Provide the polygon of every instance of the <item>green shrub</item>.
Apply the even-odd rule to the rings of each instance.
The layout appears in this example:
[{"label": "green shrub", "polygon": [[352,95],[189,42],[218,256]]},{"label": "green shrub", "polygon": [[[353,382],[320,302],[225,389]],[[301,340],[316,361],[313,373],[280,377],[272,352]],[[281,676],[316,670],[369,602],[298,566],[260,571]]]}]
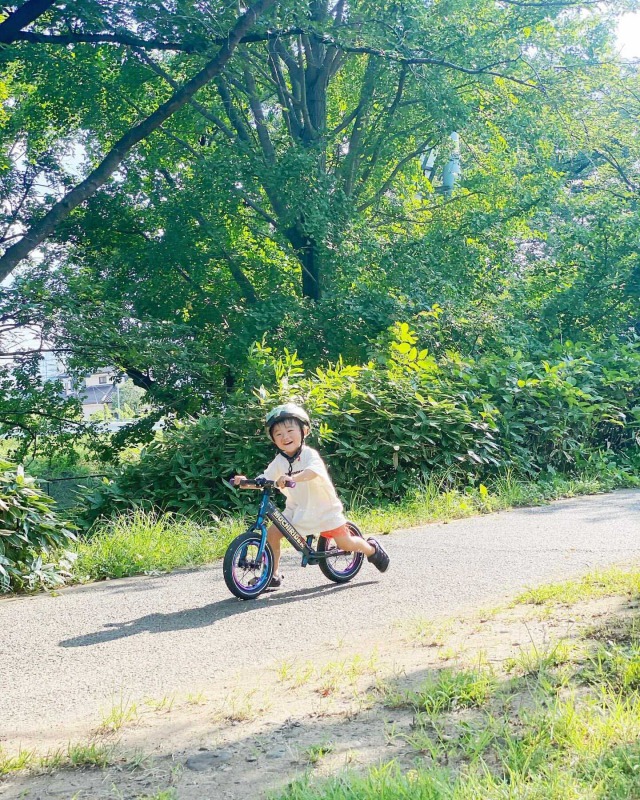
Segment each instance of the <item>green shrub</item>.
[{"label": "green shrub", "polygon": [[510,463],[527,472],[567,470],[589,458],[589,454],[599,450],[622,453],[637,450],[640,427],[640,345],[615,342],[612,347],[595,352],[585,345],[568,342],[561,346],[555,345],[534,357],[515,352],[502,357],[487,356],[467,366],[465,380],[473,385],[483,387],[486,399],[498,412],[499,440]]},{"label": "green shrub", "polygon": [[435,472],[447,471],[452,475],[475,471],[480,466],[500,467],[499,449],[493,438],[493,413],[469,391],[452,391],[440,381],[434,360],[412,346],[408,329],[402,329],[399,341],[394,342],[386,362],[353,367],[340,363],[306,376],[297,355],[286,352],[282,358],[275,358],[269,349],[257,345],[253,352],[256,378],[265,381],[256,394],[240,389],[217,414],[186,423],[178,423],[143,451],[139,462],[125,467],[115,482],[106,483],[86,495],[86,524],[101,516],[136,506],[186,513],[210,509],[242,509],[256,500],[228,490],[220,479],[235,473],[257,475],[275,455],[263,429],[266,409],[293,396],[305,403],[314,421],[314,435],[310,441],[327,456],[334,481],[344,496],[366,493],[373,498],[398,499],[410,487]]},{"label": "green shrub", "polygon": [[116,479],[87,494],[86,526],[99,517],[136,506],[188,514],[195,511],[244,509],[256,500],[247,493],[232,493],[220,479],[235,473],[257,475],[273,456],[274,451],[263,431],[264,412],[271,406],[292,398],[305,404],[315,423],[311,444],[322,451],[340,494],[347,500],[393,501],[436,476],[444,476],[448,485],[470,485],[510,468],[525,476],[570,474],[602,460],[631,459],[637,454],[640,419],[640,344],[617,344],[597,353],[570,342],[535,356],[516,352],[464,360],[449,349],[437,357],[420,346],[416,335],[406,323],[394,325],[387,342],[379,342],[371,362],[359,366],[340,363],[306,374],[298,357],[286,351],[280,358],[262,345],[254,346],[247,380],[215,414],[177,424],[142,452],[139,462],[125,467]]},{"label": "green shrub", "polygon": [[56,515],[53,509],[54,501],[38,489],[34,479],[25,475],[22,467],[14,467],[7,462],[0,461],[0,592],[29,589],[46,588],[61,584],[68,577],[72,554],[63,550],[75,540],[75,534]]}]

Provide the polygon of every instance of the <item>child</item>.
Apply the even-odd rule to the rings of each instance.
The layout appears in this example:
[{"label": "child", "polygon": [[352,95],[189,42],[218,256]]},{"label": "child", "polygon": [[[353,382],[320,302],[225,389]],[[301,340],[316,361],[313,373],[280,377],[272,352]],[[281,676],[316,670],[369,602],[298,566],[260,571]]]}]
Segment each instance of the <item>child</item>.
[{"label": "child", "polygon": [[[262,477],[274,481],[286,498],[284,515],[304,537],[317,534],[333,539],[340,550],[362,552],[382,573],[389,567],[389,557],[378,541],[373,538],[365,540],[352,534],[346,524],[343,508],[320,455],[303,442],[310,431],[310,419],[303,408],[293,403],[286,403],[273,409],[266,417],[266,431],[278,450],[278,454],[265,470]],[[281,539],[282,535],[273,524],[268,530],[267,539],[274,555],[274,572],[269,586],[276,587],[281,586],[283,578],[279,571]],[[246,476],[235,475],[232,482],[237,486]],[[289,488],[284,485],[287,478],[296,482],[295,488]]]}]

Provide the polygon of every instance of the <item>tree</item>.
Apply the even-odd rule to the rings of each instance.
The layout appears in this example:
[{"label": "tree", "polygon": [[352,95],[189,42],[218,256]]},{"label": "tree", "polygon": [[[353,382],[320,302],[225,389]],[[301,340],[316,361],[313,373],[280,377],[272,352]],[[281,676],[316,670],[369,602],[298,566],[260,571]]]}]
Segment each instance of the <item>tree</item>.
[{"label": "tree", "polygon": [[[535,316],[546,290],[531,276],[527,297],[522,296],[523,255],[552,207],[559,216],[564,192],[582,178],[584,159],[604,176],[606,125],[598,115],[597,87],[616,83],[622,75],[613,62],[606,16],[577,3],[495,3],[458,0],[429,4],[417,1],[399,6],[313,2],[278,4],[255,30],[240,37],[223,70],[124,156],[112,178],[60,220],[41,248],[42,260],[15,279],[19,293],[38,300],[39,318],[58,349],[67,351],[72,370],[107,362],[125,371],[159,408],[180,415],[217,407],[230,387],[253,377],[246,354],[252,341],[266,335],[272,345],[298,348],[309,365],[336,358],[365,359],[371,342],[395,319],[421,313],[438,303],[451,307],[451,333],[472,350],[483,339],[497,341],[509,326],[536,331]],[[213,4],[182,3],[175,13],[134,1],[110,4],[77,3],[72,12],[51,10],[3,55],[12,68],[9,92],[16,101],[5,125],[5,141],[22,146],[26,155],[5,172],[6,237],[16,237],[19,226],[36,229],[77,181],[64,161],[64,148],[81,143],[92,168],[142,120],[147,120],[211,61]],[[420,169],[420,155],[437,146],[440,170],[452,129],[461,133],[465,180],[451,199],[439,195]],[[51,197],[32,190],[44,173]],[[4,303],[7,316],[17,312],[14,294]],[[576,134],[586,118],[589,134]],[[612,13],[629,4],[610,3]],[[92,85],[91,98],[80,87]],[[137,23],[127,27],[127,12]]]},{"label": "tree", "polygon": [[130,128],[113,146],[97,166],[86,178],[69,191],[47,211],[43,218],[30,227],[16,243],[9,246],[0,259],[0,281],[10,275],[14,268],[53,232],[58,224],[71,212],[95,193],[114,173],[132,148],[158,128],[173,114],[185,105],[198,91],[219,74],[242,38],[253,25],[262,12],[274,4],[276,0],[259,0],[244,12],[229,31],[218,53],[203,66],[199,71],[142,121]]},{"label": "tree", "polygon": [[[301,264],[303,294],[317,300],[321,294],[323,249],[327,214],[322,199],[328,192],[360,213],[380,200],[404,168],[443,137],[443,127],[458,122],[460,86],[451,83],[450,74],[504,78],[526,87],[539,89],[542,58],[533,70],[522,55],[525,46],[547,48],[550,40],[546,27],[563,26],[562,13],[576,3],[507,3],[498,11],[492,3],[470,6],[467,0],[432,6],[419,2],[388,10],[379,21],[366,2],[347,5],[343,0],[331,5],[325,0],[283,6],[279,13],[280,31],[261,34],[262,42],[242,41],[258,16],[273,5],[273,0],[260,0],[239,18],[217,55],[179,88],[174,79],[143,52],[152,46],[186,52],[206,50],[200,35],[203,27],[193,3],[184,3],[191,26],[180,43],[134,37],[119,29],[114,33],[52,33],[24,32],[23,41],[53,44],[108,42],[137,48],[149,65],[165,77],[175,90],[168,100],[123,135],[84,180],[67,192],[0,257],[0,280],[37,247],[73,209],[93,195],[117,169],[128,152],[160,126],[214,78],[225,120],[198,105],[208,119],[242,151],[254,184],[244,199],[289,242]],[[138,2],[117,4],[115,13],[105,13],[96,3],[86,2],[72,23],[98,22],[103,27],[122,25],[127,11],[149,26],[150,18]],[[338,72],[348,58],[357,61],[355,105],[338,114],[330,106]],[[297,162],[296,177],[305,176],[306,203],[304,212],[299,211],[300,183],[282,196],[280,183],[286,179],[292,161]],[[424,68],[438,69],[442,87],[434,105],[425,79]],[[51,3],[30,3],[33,13],[22,15],[26,23],[48,17],[43,12]],[[240,60],[224,77],[220,72],[237,46],[242,43]],[[399,107],[416,104],[416,115],[397,115]],[[427,32],[438,39],[426,54],[423,40]],[[167,10],[157,24],[161,34],[166,33]],[[467,41],[461,34],[467,26],[476,35]],[[11,39],[20,39],[14,18]],[[539,27],[544,34],[526,42]],[[258,189],[264,197],[250,197]],[[264,198],[271,209],[260,207]]]}]

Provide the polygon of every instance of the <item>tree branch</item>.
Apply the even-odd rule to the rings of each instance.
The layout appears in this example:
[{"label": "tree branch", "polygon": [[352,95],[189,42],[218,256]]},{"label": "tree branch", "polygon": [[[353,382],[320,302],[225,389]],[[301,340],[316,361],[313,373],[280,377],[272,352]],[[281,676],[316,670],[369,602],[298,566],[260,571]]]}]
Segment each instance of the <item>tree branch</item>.
[{"label": "tree branch", "polygon": [[264,220],[277,229],[279,226],[279,222],[265,210],[244,191],[236,188],[235,190],[245,203],[260,215]]},{"label": "tree branch", "polygon": [[395,177],[405,164],[425,152],[432,144],[427,140],[421,144],[421,145],[398,162],[388,177],[373,197],[356,208],[359,213],[372,205],[385,193],[393,181]]},{"label": "tree branch", "polygon": [[375,81],[379,63],[371,56],[368,60],[361,88],[357,113],[349,142],[348,152],[344,161],[343,170],[344,191],[348,197],[352,194],[355,183],[355,177],[360,157],[360,149],[368,111],[373,99]]},{"label": "tree branch", "polygon": [[22,28],[31,23],[41,16],[54,4],[55,0],[26,0],[18,9],[10,14],[0,25],[0,43],[9,44],[17,39]]},{"label": "tree branch", "polygon": [[[225,248],[221,248],[224,257],[227,262],[230,272],[240,289],[244,298],[249,304],[254,305],[258,302],[258,298],[256,294],[253,286],[242,270],[235,262],[231,254],[227,252]],[[214,238],[211,225],[205,217],[197,210],[192,210],[193,217],[207,234],[212,238]],[[185,280],[198,289],[201,294],[210,302],[208,297],[200,285],[190,276],[188,272],[178,265],[174,264],[173,266]],[[171,188],[175,189],[175,182],[170,173],[166,170],[162,168],[161,173]]]},{"label": "tree branch", "polygon": [[240,140],[248,145],[253,144],[251,136],[245,123],[233,106],[233,101],[230,94],[229,89],[224,79],[221,75],[216,81],[216,86],[228,119],[233,127],[236,131]]},{"label": "tree branch", "polygon": [[416,56],[407,56],[394,52],[368,46],[352,46],[343,44],[327,35],[318,35],[317,38],[324,43],[332,45],[345,53],[366,54],[392,61],[396,61],[408,65],[429,65],[438,66],[471,75],[489,75],[502,78],[526,87],[545,91],[543,86],[495,71],[491,68],[498,66],[506,66],[520,59],[510,59],[481,67],[471,68],[456,64],[445,59],[439,58]]},{"label": "tree branch", "polygon": [[260,99],[258,96],[257,89],[254,77],[247,65],[244,69],[244,76],[246,83],[246,91],[253,116],[260,145],[267,163],[272,164],[276,163],[276,153],[268,131]]},{"label": "tree branch", "polygon": [[523,0],[500,0],[506,4],[519,7],[544,9],[549,8],[560,8],[580,6],[580,7],[589,6],[595,6],[600,5],[600,0],[543,0],[540,2],[527,2]]},{"label": "tree branch", "polygon": [[[388,138],[390,125],[397,110],[402,97],[408,71],[408,66],[403,63],[395,96],[391,104],[380,116],[384,117],[386,123],[384,128],[380,133],[372,149],[371,154],[361,176],[361,182],[366,183],[374,168],[385,140]],[[372,126],[373,128],[377,124],[377,120]]]},{"label": "tree branch", "polygon": [[280,65],[279,56],[271,43],[268,49],[268,62],[273,81],[276,86],[283,113],[283,117],[289,133],[292,139],[298,138],[301,132],[301,128],[295,107],[293,96],[289,91],[283,74]]},{"label": "tree branch", "polygon": [[6,250],[0,261],[0,281],[7,277],[19,263],[53,232],[58,225],[78,206],[94,194],[116,170],[133,147],[160,127],[164,121],[179,110],[204,86],[220,73],[241,39],[264,11],[274,4],[276,0],[259,0],[237,20],[227,40],[216,56],[208,62],[204,68],[145,120],[131,129],[118,141],[96,169],[61,200],[53,206],[45,216],[29,230],[21,240]]},{"label": "tree branch", "polygon": [[[188,54],[197,53],[205,54],[210,51],[212,47],[223,45],[228,41],[227,37],[214,37],[205,39],[181,42],[156,39],[142,39],[124,32],[116,33],[81,33],[45,34],[34,32],[18,31],[9,41],[23,41],[36,44],[47,44],[64,46],[78,43],[107,44],[122,45],[151,50],[184,52]],[[297,35],[303,31],[299,28],[291,28],[281,31],[270,31],[263,33],[249,34],[241,38],[239,43],[253,43],[266,42]],[[49,6],[56,0],[47,0]],[[8,20],[0,26],[1,31]]]},{"label": "tree branch", "polygon": [[610,165],[619,175],[627,187],[634,193],[638,192],[638,184],[634,183],[628,176],[615,158],[602,151],[595,150],[594,154],[600,157]]},{"label": "tree branch", "polygon": [[[211,112],[199,102],[192,98],[188,103],[203,116],[219,128],[230,140],[234,140],[235,136],[233,132],[218,116]],[[137,54],[141,60],[155,72],[158,76],[162,78],[175,90],[179,90],[179,83],[167,72],[143,51],[137,50]]]}]

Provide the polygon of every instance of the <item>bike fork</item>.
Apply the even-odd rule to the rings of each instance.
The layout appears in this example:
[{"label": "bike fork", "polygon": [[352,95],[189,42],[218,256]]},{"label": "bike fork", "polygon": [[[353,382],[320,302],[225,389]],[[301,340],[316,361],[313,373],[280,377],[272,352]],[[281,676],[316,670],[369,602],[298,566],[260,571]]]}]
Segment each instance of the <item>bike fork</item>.
[{"label": "bike fork", "polygon": [[[255,562],[259,564],[262,559],[266,545],[267,537],[266,527],[259,528],[261,535],[261,541],[258,552],[256,556]],[[248,565],[247,557],[248,545],[244,545],[239,554],[238,565],[241,568],[246,568]],[[254,530],[258,530],[258,528],[254,528]]]}]

